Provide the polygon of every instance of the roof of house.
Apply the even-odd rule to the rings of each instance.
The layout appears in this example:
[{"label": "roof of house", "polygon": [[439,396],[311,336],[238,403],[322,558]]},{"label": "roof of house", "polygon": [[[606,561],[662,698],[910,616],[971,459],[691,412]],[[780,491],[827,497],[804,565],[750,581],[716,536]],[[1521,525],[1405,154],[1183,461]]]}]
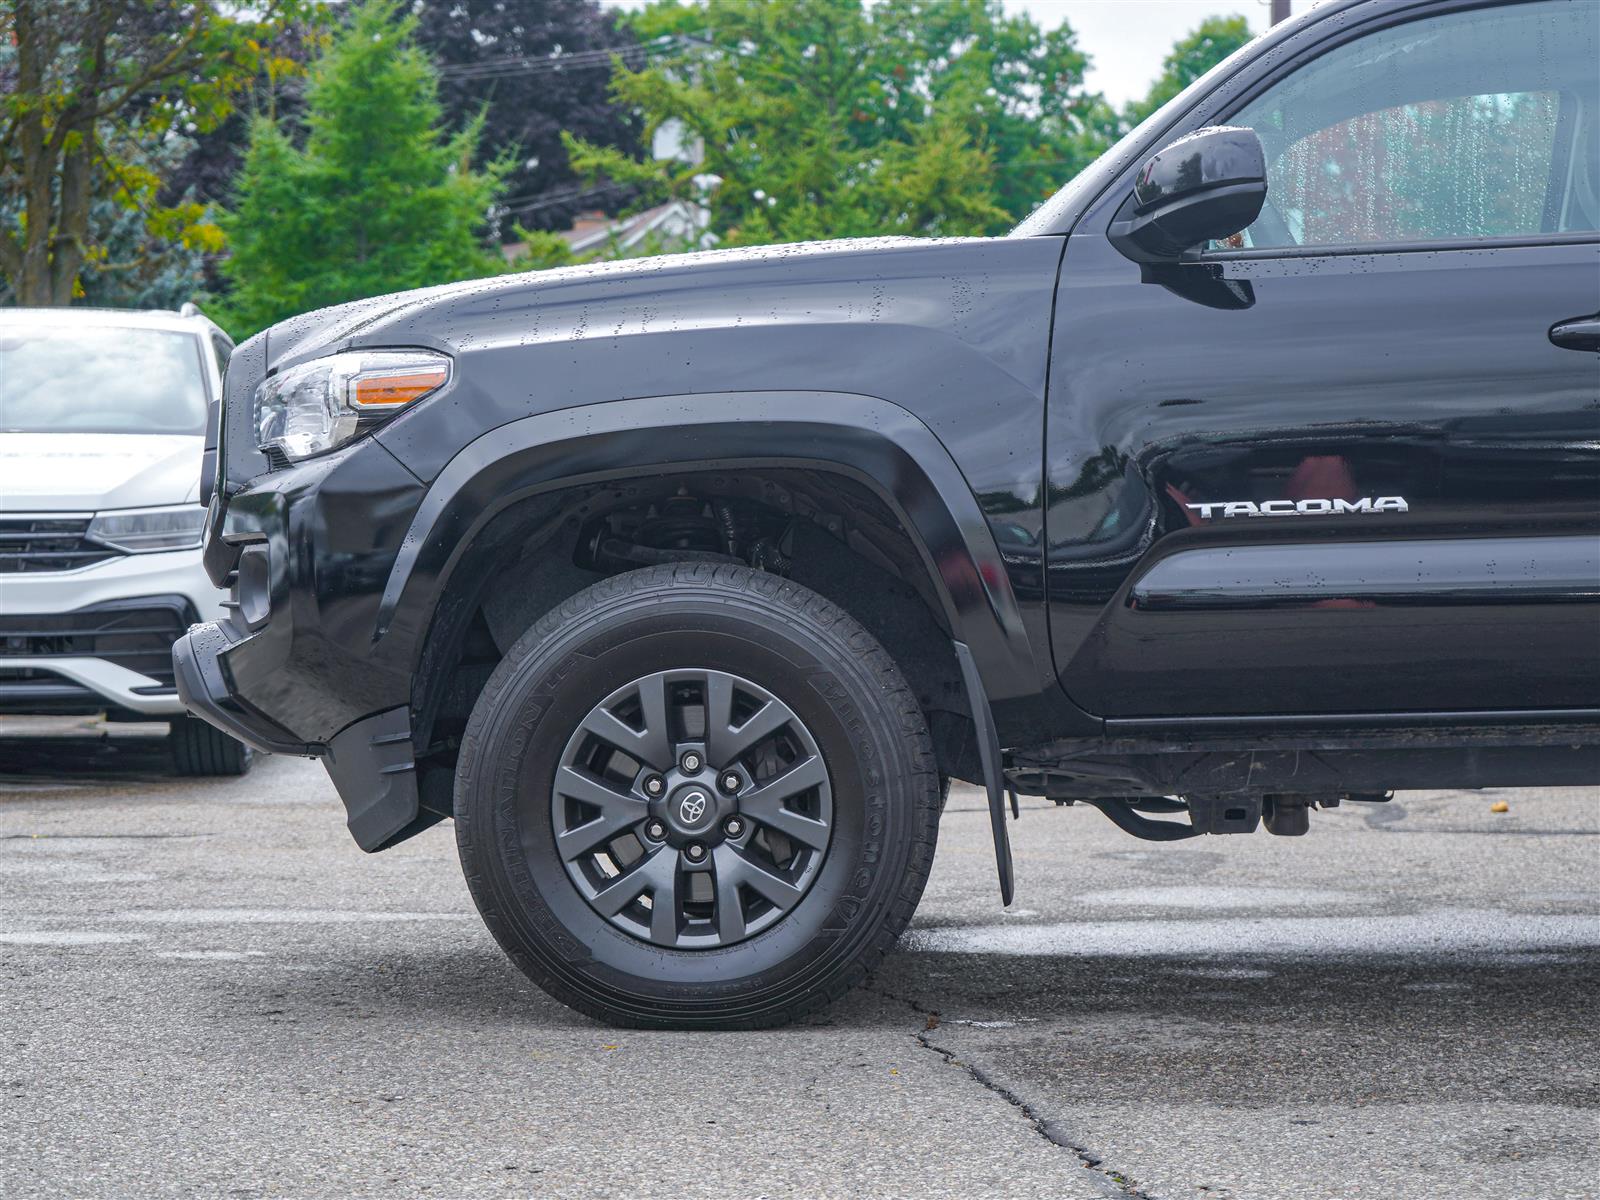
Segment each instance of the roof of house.
[{"label": "roof of house", "polygon": [[612,220],[600,214],[581,214],[571,229],[560,234],[576,254],[594,248],[614,238],[625,248],[633,247],[649,234],[677,220],[695,231],[705,228],[706,216],[704,209],[681,200],[673,200],[629,216]]}]

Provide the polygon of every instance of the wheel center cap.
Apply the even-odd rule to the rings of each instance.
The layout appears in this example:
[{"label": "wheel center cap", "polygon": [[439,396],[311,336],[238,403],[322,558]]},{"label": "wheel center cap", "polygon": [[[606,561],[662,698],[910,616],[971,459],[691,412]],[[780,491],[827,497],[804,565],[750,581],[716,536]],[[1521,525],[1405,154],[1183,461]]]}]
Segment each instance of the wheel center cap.
[{"label": "wheel center cap", "polygon": [[679,820],[687,828],[698,827],[706,817],[710,807],[708,799],[701,789],[690,789],[677,798]]},{"label": "wheel center cap", "polygon": [[672,792],[664,806],[663,816],[669,824],[685,835],[698,835],[708,829],[716,820],[719,810],[717,798],[707,786],[692,782]]}]

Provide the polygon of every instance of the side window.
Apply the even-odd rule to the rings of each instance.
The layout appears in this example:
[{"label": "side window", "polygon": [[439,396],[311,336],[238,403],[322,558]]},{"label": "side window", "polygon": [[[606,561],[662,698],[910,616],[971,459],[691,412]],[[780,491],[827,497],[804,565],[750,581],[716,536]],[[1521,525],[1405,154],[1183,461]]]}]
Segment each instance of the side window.
[{"label": "side window", "polygon": [[233,352],[234,347],[232,342],[224,336],[218,333],[213,333],[211,339],[218,366],[219,375],[226,373],[227,366]]},{"label": "side window", "polygon": [[1253,128],[1262,139],[1268,162],[1268,201],[1253,226],[1219,248],[1317,246],[1513,237],[1600,229],[1600,5],[1591,0],[1540,0],[1453,12],[1375,31],[1309,62],[1226,120]]}]

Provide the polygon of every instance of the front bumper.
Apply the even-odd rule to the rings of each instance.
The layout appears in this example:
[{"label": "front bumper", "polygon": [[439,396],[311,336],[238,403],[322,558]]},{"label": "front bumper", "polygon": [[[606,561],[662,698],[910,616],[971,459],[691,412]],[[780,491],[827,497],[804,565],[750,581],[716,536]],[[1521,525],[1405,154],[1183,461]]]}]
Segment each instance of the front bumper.
[{"label": "front bumper", "polygon": [[190,711],[238,739],[265,752],[320,757],[347,807],[351,832],[362,849],[378,850],[440,819],[420,808],[410,731],[411,682],[419,632],[410,628],[377,634],[382,594],[424,488],[412,474],[371,438],[316,459],[254,478],[244,489],[220,500],[206,549],[207,569],[232,588],[223,620],[193,626],[174,646],[172,657],[178,692]]},{"label": "front bumper", "polygon": [[234,697],[223,675],[219,655],[231,642],[227,631],[220,623],[195,624],[174,644],[172,654],[177,694],[182,706],[238,740],[263,752],[314,757],[322,747],[300,741],[268,718],[248,708]]},{"label": "front bumper", "polygon": [[86,657],[67,657],[44,660],[20,657],[0,657],[0,713],[36,715],[89,712],[104,709],[118,709],[142,716],[161,718],[180,715],[186,710],[178,692],[163,681],[130,670],[106,660]]},{"label": "front bumper", "polygon": [[421,806],[411,745],[409,709],[403,706],[374,714],[347,727],[322,746],[295,741],[293,735],[234,696],[223,676],[220,654],[231,642],[227,627],[214,623],[193,626],[174,647],[173,656],[179,694],[192,712],[239,740],[264,752],[320,757],[347,809],[347,826],[357,844],[368,853],[384,849],[436,823],[445,813]]},{"label": "front bumper", "polygon": [[342,729],[372,714],[410,703],[415,641],[409,630],[377,637],[378,615],[384,588],[424,488],[381,446],[366,438],[345,449],[252,479],[249,485],[216,504],[223,511],[209,534],[205,553],[208,572],[231,588],[225,615],[209,636],[192,638],[176,656],[206,663],[207,687],[191,676],[189,688],[204,716],[204,697],[231,699],[230,718],[252,724],[257,738],[302,746],[327,746]]}]

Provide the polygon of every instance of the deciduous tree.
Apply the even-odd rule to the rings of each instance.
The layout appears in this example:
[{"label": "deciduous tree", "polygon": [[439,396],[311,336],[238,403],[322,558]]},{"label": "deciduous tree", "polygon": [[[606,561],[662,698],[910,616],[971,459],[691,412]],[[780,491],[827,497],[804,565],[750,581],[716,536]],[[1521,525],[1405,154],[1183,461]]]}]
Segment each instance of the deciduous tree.
[{"label": "deciduous tree", "polygon": [[259,73],[279,66],[263,47],[287,24],[303,14],[306,0],[257,0],[245,6],[206,0],[0,0],[0,197],[0,268],[13,299],[24,305],[63,305],[73,300],[84,265],[104,250],[91,225],[91,209],[101,201],[139,212],[148,235],[197,248],[217,245],[220,237],[198,202],[160,202],[161,178],[149,165],[164,141],[188,129],[208,129],[227,116],[236,97]]},{"label": "deciduous tree", "polygon": [[423,0],[418,7],[417,41],[439,68],[441,102],[448,122],[457,125],[483,113],[481,144],[485,155],[510,161],[502,202],[508,220],[532,230],[565,229],[579,210],[601,208],[613,211],[629,197],[620,192],[583,194],[560,136],[563,132],[637,157],[639,150],[639,121],[631,111],[615,103],[609,95],[610,66],[614,53],[639,66],[645,59],[633,34],[595,0]]},{"label": "deciduous tree", "polygon": [[1163,69],[1144,99],[1130,103],[1125,110],[1125,124],[1129,128],[1141,121],[1222,60],[1253,38],[1244,16],[1208,17],[1193,31],[1175,43],[1172,50],[1163,61]]},{"label": "deciduous tree", "polygon": [[638,187],[649,197],[671,194],[704,200],[712,208],[711,232],[732,244],[874,234],[966,234],[1000,232],[1091,159],[1100,146],[1105,106],[1083,90],[1085,60],[1065,25],[1047,36],[1028,17],[1007,17],[997,0],[743,0],[701,0],[692,4],[659,3],[630,18],[641,39],[678,38],[679,52],[638,70],[621,64],[613,80],[615,98],[643,114],[647,136],[669,125],[697,152],[676,161],[639,163],[610,149],[574,139],[573,162],[592,176]]}]

